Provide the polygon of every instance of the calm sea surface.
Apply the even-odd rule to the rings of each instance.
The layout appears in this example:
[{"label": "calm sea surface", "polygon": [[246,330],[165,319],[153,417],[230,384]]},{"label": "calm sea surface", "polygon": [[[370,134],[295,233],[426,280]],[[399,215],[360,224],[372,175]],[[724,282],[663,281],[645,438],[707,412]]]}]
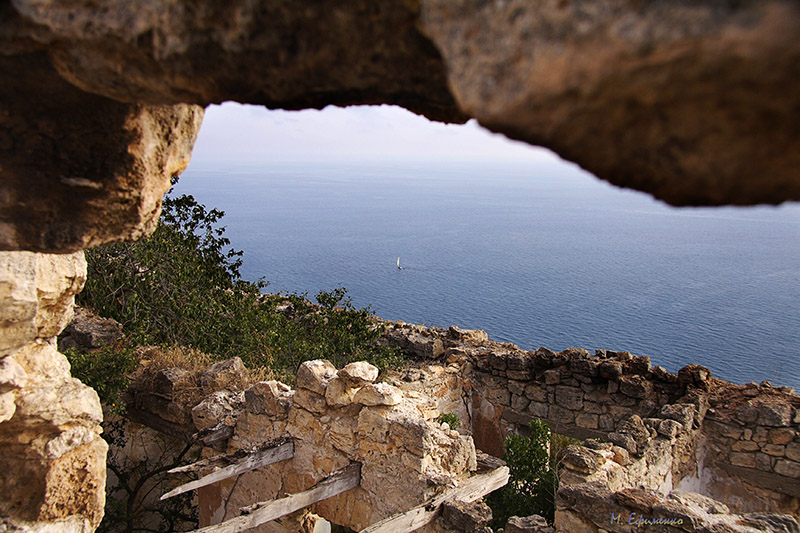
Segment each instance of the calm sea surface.
[{"label": "calm sea surface", "polygon": [[[524,167],[455,164],[271,165],[267,168],[191,167],[183,176],[175,192],[193,194],[201,203],[227,211],[223,221],[234,247],[245,251],[243,274],[247,279],[266,278],[272,291],[310,292],[345,286],[358,306],[370,305],[383,318],[444,327],[451,325],[487,330],[493,340],[510,341],[530,350],[543,345],[557,351],[572,346],[630,351],[672,371],[692,362],[706,365],[715,376],[737,382],[769,380],[774,384],[800,387],[800,205],[749,208],[673,209],[639,193],[612,188],[569,165],[545,162]],[[405,269],[395,269],[398,256]]]}]

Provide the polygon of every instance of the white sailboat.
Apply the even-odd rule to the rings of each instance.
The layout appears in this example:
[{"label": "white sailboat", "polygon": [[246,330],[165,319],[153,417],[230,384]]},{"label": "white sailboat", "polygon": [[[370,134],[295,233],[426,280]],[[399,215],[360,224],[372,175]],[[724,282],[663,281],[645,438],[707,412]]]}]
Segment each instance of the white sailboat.
[{"label": "white sailboat", "polygon": [[397,260],[397,268],[398,270],[402,270],[403,268],[400,263],[400,257],[398,257]]}]

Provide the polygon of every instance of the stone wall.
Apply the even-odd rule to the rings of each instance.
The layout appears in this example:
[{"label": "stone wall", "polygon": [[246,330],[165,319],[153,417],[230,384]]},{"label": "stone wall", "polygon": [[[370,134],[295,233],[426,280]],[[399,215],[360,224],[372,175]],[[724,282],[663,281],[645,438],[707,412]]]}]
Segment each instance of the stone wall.
[{"label": "stone wall", "polygon": [[[355,462],[361,463],[361,486],[317,504],[307,511],[260,527],[260,531],[298,531],[305,514],[312,512],[336,524],[357,530],[423,503],[445,488],[457,487],[477,469],[476,452],[472,438],[435,421],[440,412],[430,397],[411,386],[405,390],[385,382],[375,382],[379,370],[368,363],[352,363],[337,371],[328,361],[309,361],[299,366],[296,390],[276,381],[259,382],[242,392],[222,390],[207,397],[195,406],[181,406],[170,399],[180,392],[174,388],[170,395],[162,387],[157,394],[172,407],[165,409],[145,399],[154,392],[134,386],[132,403],[150,416],[150,425],[161,425],[152,418],[161,417],[161,422],[181,428],[179,422],[189,419],[198,431],[223,425],[233,429],[221,447],[205,449],[206,457],[224,452],[250,451],[287,438],[294,442],[294,455],[292,459],[252,471],[199,490],[200,526],[216,523],[238,516],[242,507],[306,490],[333,472]],[[177,382],[166,378],[177,372],[163,369],[164,381]],[[175,416],[181,408],[186,416]],[[442,381],[430,374],[429,380]]]},{"label": "stone wall", "polygon": [[[352,461],[362,462],[362,487],[316,505],[311,511],[335,523],[358,529],[423,502],[439,488],[456,485],[471,471],[476,448],[501,455],[503,439],[509,432],[524,432],[531,418],[547,419],[554,431],[588,439],[582,446],[570,446],[563,459],[555,527],[559,531],[626,531],[651,523],[670,531],[697,531],[726,526],[730,531],[753,532],[764,527],[796,527],[800,508],[793,471],[796,444],[800,442],[796,394],[782,388],[734,385],[711,377],[707,369],[692,364],[675,375],[653,366],[647,358],[599,350],[596,356],[576,347],[557,353],[544,349],[528,352],[511,345],[490,342],[484,332],[451,328],[447,330],[391,322],[385,340],[402,347],[414,362],[404,370],[385,374],[384,383],[372,383],[378,371],[362,362],[338,371],[325,361],[304,362],[298,373],[296,391],[277,382],[259,382],[243,392],[219,391],[192,408],[171,403],[167,389],[135,391],[134,403],[176,427],[186,423],[199,430],[228,425],[231,429],[223,447],[207,454],[253,449],[287,435],[295,441],[295,458],[200,490],[201,515],[204,525],[237,516],[238,508],[303,490]],[[444,413],[456,414],[462,422],[458,432],[435,422]],[[265,526],[264,531],[294,530],[304,515],[286,518],[282,526]],[[751,466],[736,465],[743,452],[755,458]],[[166,383],[175,371],[162,371]],[[155,393],[162,403],[146,400]],[[759,453],[772,459],[755,461]]]},{"label": "stone wall", "polygon": [[777,390],[752,383],[742,387],[732,387],[725,393],[712,398],[712,406],[704,421],[704,453],[698,475],[706,487],[706,493],[730,503],[732,507],[745,511],[756,511],[765,508],[768,502],[781,501],[781,508],[796,515],[800,514],[800,397]]},{"label": "stone wall", "polygon": [[385,337],[408,355],[431,366],[436,363],[455,366],[465,395],[469,399],[467,412],[456,411],[468,425],[479,449],[501,456],[503,439],[511,432],[525,432],[530,419],[545,419],[555,432],[579,438],[598,438],[606,443],[593,450],[585,450],[581,460],[566,461],[568,483],[601,483],[607,491],[639,488],[666,496],[679,487],[721,500],[733,512],[780,512],[800,516],[797,451],[800,441],[800,399],[790,388],[751,384],[743,386],[712,378],[707,368],[692,364],[673,374],[651,364],[649,358],[618,352],[572,348],[556,353],[543,347],[535,351],[521,350],[513,344],[489,342],[484,332],[451,328],[446,330],[392,322]]}]

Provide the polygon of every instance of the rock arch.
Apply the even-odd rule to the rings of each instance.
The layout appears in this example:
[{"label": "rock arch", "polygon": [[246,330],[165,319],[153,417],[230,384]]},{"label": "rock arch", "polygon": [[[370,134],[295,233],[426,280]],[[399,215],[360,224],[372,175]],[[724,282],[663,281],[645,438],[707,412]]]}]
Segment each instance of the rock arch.
[{"label": "rock arch", "polygon": [[[71,300],[85,274],[79,256],[84,248],[116,240],[137,238],[152,231],[169,178],[187,165],[205,104],[231,99],[287,109],[336,105],[394,103],[437,120],[459,122],[473,116],[491,130],[552,149],[612,183],[644,190],[672,204],[689,205],[776,203],[800,198],[800,6],[789,0],[646,3],[618,1],[478,2],[470,0],[402,0],[300,3],[237,0],[233,2],[158,0],[144,3],[49,0],[13,0],[0,6],[0,201],[0,413],[0,438],[18,464],[36,462],[43,467],[31,474],[41,498],[22,504],[6,486],[0,508],[6,519],[29,521],[67,520],[76,529],[96,526],[102,501],[101,445],[96,435],[100,404],[70,378],[52,340],[70,314]],[[69,503],[57,499],[61,481],[82,487]],[[60,406],[57,414],[45,408],[50,402]],[[86,460],[63,459],[77,452]],[[59,256],[31,256],[27,251]]]}]

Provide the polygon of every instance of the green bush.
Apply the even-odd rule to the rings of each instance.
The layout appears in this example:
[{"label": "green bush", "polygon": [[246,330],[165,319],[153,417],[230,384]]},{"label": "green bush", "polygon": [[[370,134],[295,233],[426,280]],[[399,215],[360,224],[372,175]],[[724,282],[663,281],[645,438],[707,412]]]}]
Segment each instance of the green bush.
[{"label": "green bush", "polygon": [[530,425],[530,433],[526,435],[511,434],[505,440],[505,453],[504,458],[510,470],[510,478],[507,485],[489,495],[486,500],[493,512],[492,528],[504,527],[510,516],[527,516],[538,514],[552,524],[555,510],[555,496],[558,486],[558,467],[564,448],[578,441],[565,436],[551,433],[549,424],[541,420],[531,420]]},{"label": "green bush", "polygon": [[104,347],[91,353],[83,353],[74,348],[67,349],[64,353],[70,362],[72,375],[91,387],[97,392],[101,402],[111,407],[113,411],[119,413],[123,412],[123,402],[121,396],[128,384],[128,376],[135,368],[137,364],[132,347],[124,342]]},{"label": "green bush", "polygon": [[445,423],[452,429],[458,429],[460,426],[460,420],[456,414],[452,413],[442,413],[435,421],[440,424]]},{"label": "green bush", "polygon": [[[303,293],[279,296],[262,294],[268,285],[263,279],[253,282],[243,281],[239,271],[242,253],[232,249],[219,223],[225,212],[214,209],[208,210],[189,195],[174,197],[165,197],[159,226],[151,237],[138,242],[113,244],[87,251],[88,275],[86,286],[78,298],[78,303],[121,323],[131,345],[153,344],[192,347],[220,359],[238,356],[251,368],[268,367],[279,377],[291,383],[298,365],[307,359],[327,358],[339,366],[354,360],[368,360],[382,369],[399,362],[397,350],[376,345],[382,329],[369,308],[356,309],[343,287],[317,294],[318,305],[312,304]],[[106,370],[95,367],[89,355],[83,360],[72,354],[73,365],[97,369],[86,382],[98,387]],[[292,307],[290,314],[277,308],[288,301]]]}]

